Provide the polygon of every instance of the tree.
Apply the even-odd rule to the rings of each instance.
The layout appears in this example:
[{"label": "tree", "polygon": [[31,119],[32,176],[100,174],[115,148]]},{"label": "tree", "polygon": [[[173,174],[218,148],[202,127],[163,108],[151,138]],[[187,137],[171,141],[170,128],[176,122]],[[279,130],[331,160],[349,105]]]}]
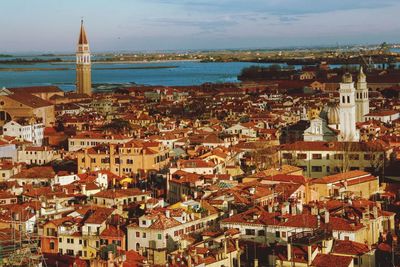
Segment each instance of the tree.
[{"label": "tree", "polygon": [[111,122],[103,126],[102,129],[103,130],[115,132],[121,132],[125,130],[131,130],[132,128],[129,122],[125,120],[119,119],[113,119]]}]

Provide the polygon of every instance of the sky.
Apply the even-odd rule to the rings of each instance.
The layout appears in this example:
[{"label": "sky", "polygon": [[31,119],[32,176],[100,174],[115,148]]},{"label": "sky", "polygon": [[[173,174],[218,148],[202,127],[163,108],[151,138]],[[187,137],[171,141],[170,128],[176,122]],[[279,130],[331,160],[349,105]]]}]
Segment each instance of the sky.
[{"label": "sky", "polygon": [[391,43],[400,42],[400,0],[395,0],[1,0],[2,11],[0,17],[0,53],[35,52],[74,52],[77,40],[81,18],[83,17],[92,52],[125,51],[152,51],[175,50],[256,48],[270,48],[304,46],[360,44]]}]

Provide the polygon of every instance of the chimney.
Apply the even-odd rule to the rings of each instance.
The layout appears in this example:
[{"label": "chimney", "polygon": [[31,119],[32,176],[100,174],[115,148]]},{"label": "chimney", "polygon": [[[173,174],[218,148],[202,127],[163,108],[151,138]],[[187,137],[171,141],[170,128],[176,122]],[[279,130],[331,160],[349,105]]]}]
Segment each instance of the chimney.
[{"label": "chimney", "polygon": [[377,206],[373,206],[373,213],[374,219],[378,218],[378,207]]},{"label": "chimney", "polygon": [[271,213],[273,212],[273,206],[272,202],[269,202],[268,205],[268,212]]},{"label": "chimney", "polygon": [[170,218],[170,210],[167,209],[165,213],[167,218]]},{"label": "chimney", "polygon": [[248,189],[250,190],[249,191],[251,195],[254,195],[255,193],[255,188],[253,187]]},{"label": "chimney", "polygon": [[298,214],[297,213],[297,210],[296,203],[292,203],[290,206],[291,210],[291,214],[294,215]]},{"label": "chimney", "polygon": [[109,263],[113,263],[114,261],[114,255],[112,251],[108,251],[108,259]]},{"label": "chimney", "polygon": [[324,212],[325,220],[325,224],[328,224],[330,219],[330,214],[328,210],[326,208],[325,210],[325,214]]},{"label": "chimney", "polygon": [[321,218],[319,214],[317,216],[317,228],[319,229],[320,228]]},{"label": "chimney", "polygon": [[318,209],[314,203],[311,207],[311,215],[317,215],[318,213]]},{"label": "chimney", "polygon": [[284,202],[283,205],[283,209],[285,210],[285,214],[291,213],[290,212],[290,203],[288,202]]},{"label": "chimney", "polygon": [[227,258],[227,241],[228,243],[226,236],[223,241],[224,249],[224,256],[223,254],[224,258]]}]

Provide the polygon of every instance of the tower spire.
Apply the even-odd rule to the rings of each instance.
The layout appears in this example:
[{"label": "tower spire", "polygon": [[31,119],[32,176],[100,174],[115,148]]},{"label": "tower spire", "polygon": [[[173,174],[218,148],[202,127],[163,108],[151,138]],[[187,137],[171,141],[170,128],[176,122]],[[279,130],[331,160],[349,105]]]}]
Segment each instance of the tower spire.
[{"label": "tower spire", "polygon": [[80,31],[78,44],[81,45],[88,45],[88,42],[86,32],[84,26],[83,19],[81,19],[81,26]]},{"label": "tower spire", "polygon": [[89,44],[88,40],[84,26],[83,19],[81,19],[81,24],[76,53],[76,84],[77,92],[83,94],[92,95],[91,80],[91,58]]}]

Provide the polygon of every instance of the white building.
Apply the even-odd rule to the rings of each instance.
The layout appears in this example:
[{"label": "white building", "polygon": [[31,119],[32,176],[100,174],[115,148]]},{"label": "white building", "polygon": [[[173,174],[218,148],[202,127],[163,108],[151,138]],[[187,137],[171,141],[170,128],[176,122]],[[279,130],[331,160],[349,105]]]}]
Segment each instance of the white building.
[{"label": "white building", "polygon": [[0,140],[0,158],[6,159],[10,159],[14,162],[17,158],[17,149],[15,144],[11,144]]},{"label": "white building", "polygon": [[399,119],[400,117],[400,113],[399,111],[391,110],[379,110],[381,111],[377,111],[371,112],[365,115],[365,117],[366,121],[373,120],[374,120],[390,124],[395,120]]},{"label": "white building", "polygon": [[247,127],[244,126],[240,124],[236,124],[224,130],[225,133],[232,134],[236,134],[243,135],[249,137],[257,137],[257,133],[254,129]]},{"label": "white building", "polygon": [[323,119],[319,117],[316,118],[310,121],[310,127],[304,131],[304,141],[333,141],[337,139],[337,135],[334,130],[328,127],[327,122]]},{"label": "white building", "polygon": [[44,133],[44,125],[42,122],[26,121],[16,121],[12,120],[3,125],[3,134],[8,136],[17,137],[28,141],[33,143],[34,145],[41,146],[43,141]]},{"label": "white building", "polygon": [[202,208],[205,212],[198,213],[193,211],[186,211],[181,208],[175,209],[168,209],[164,211],[159,211],[146,214],[140,217],[138,224],[134,223],[127,227],[127,240],[128,250],[135,250],[142,253],[146,252],[154,257],[149,259],[151,263],[164,265],[168,251],[175,249],[170,247],[174,242],[181,240],[184,235],[188,235],[195,232],[200,232],[214,225],[219,217],[219,213],[209,205],[204,206],[204,203],[198,203],[199,207],[190,207],[194,210]]},{"label": "white building", "polygon": [[108,135],[99,133],[91,132],[85,132],[77,135],[68,139],[68,150],[74,152],[79,150],[96,146],[102,144],[124,144],[132,140],[133,138],[120,135]]},{"label": "white building", "polygon": [[327,142],[319,141],[309,142],[300,141],[290,144],[284,144],[279,152],[280,163],[285,164],[294,165],[302,168],[305,176],[313,178],[320,178],[329,175],[344,172],[351,170],[363,170],[369,172],[376,172],[383,168],[386,160],[388,162],[393,149],[382,142],[376,141],[366,143],[352,142]]},{"label": "white building", "polygon": [[53,161],[61,158],[61,157],[58,150],[53,150],[52,148],[45,146],[38,147],[36,146],[32,146],[30,147],[26,147],[21,149],[17,152],[18,157],[17,161],[22,163],[39,165],[43,165]]}]

